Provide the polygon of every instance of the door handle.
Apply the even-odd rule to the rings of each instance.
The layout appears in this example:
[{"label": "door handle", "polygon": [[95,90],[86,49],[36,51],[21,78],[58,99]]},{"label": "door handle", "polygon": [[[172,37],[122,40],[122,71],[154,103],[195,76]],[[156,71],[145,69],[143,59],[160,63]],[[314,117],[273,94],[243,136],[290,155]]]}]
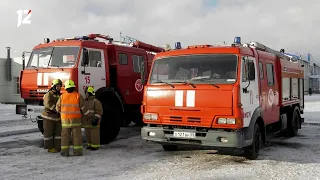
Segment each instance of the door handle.
[{"label": "door handle", "polygon": [[105,80],[104,76],[103,78],[102,76],[101,80]]}]

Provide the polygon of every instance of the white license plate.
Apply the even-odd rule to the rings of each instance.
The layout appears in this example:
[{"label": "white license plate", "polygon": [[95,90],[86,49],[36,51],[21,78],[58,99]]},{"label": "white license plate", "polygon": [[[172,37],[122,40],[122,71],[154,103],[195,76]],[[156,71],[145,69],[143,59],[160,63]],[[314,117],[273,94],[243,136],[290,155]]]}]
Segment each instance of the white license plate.
[{"label": "white license plate", "polygon": [[190,138],[195,138],[196,137],[196,133],[184,132],[174,132],[173,136],[175,137]]},{"label": "white license plate", "polygon": [[40,92],[45,93],[49,91],[48,89],[37,89],[37,92]]}]

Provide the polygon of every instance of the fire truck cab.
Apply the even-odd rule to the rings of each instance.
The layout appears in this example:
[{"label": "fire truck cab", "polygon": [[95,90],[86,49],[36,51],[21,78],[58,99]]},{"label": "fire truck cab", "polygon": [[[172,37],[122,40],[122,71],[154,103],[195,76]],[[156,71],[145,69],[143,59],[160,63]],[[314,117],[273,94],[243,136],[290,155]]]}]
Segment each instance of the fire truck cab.
[{"label": "fire truck cab", "polygon": [[179,42],[176,49],[158,53],[154,59],[147,84],[144,89],[143,103],[141,109],[143,120],[147,125],[142,128],[141,135],[143,139],[162,144],[164,150],[176,150],[180,145],[205,146],[219,150],[227,148],[244,150],[244,156],[252,160],[258,157],[260,146],[267,141],[267,132],[277,133],[285,132],[290,136],[295,136],[303,120],[299,114],[303,114],[304,102],[304,79],[303,70],[297,60],[284,55],[284,49],[279,52],[271,49],[257,42],[252,42],[248,44],[242,44],[238,36],[232,45],[215,46],[211,45],[199,45],[182,48]]},{"label": "fire truck cab", "polygon": [[[114,41],[111,37],[99,34],[91,34],[84,36],[58,39],[51,42],[49,39],[45,39],[45,43],[35,46],[30,56],[28,63],[20,75],[20,83],[21,97],[25,100],[26,104],[34,104],[43,105],[43,96],[51,87],[52,80],[60,78],[63,82],[69,79],[73,80],[76,84],[79,93],[85,97],[84,90],[87,86],[93,86],[96,91],[96,97],[100,100],[103,105],[104,111],[101,124],[101,143],[107,143],[113,140],[118,134],[121,125],[123,124],[122,119],[126,120],[127,124],[133,120],[138,124],[141,119],[140,106],[142,101],[143,85],[149,70],[154,54],[164,49],[137,41],[131,43],[127,43]],[[28,109],[26,105],[17,105],[16,113],[25,115],[33,109]],[[38,124],[40,131],[43,131],[41,118],[38,115]],[[99,42],[98,38],[102,39]]]}]

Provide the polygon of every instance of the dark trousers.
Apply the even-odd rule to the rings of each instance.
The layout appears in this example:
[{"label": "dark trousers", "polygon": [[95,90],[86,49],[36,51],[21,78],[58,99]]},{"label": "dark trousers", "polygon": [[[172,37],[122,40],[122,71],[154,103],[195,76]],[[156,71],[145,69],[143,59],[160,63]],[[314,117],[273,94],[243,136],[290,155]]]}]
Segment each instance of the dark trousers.
[{"label": "dark trousers", "polygon": [[59,152],[61,149],[61,121],[57,121],[44,119],[43,121],[44,133],[44,149],[50,149],[54,148],[58,150]]},{"label": "dark trousers", "polygon": [[73,149],[75,155],[82,155],[83,153],[82,138],[81,127],[74,127],[70,128],[62,128],[62,130],[61,137],[62,135],[61,144],[61,152],[64,154],[69,154],[70,145],[70,141],[71,135],[72,133],[72,137]]}]

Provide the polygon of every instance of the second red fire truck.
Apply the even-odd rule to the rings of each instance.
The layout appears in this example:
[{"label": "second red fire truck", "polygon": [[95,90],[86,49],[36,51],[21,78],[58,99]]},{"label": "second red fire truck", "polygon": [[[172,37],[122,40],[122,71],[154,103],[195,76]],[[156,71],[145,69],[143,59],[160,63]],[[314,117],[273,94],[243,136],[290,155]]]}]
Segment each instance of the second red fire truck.
[{"label": "second red fire truck", "polygon": [[284,50],[276,51],[257,42],[242,44],[238,36],[231,46],[196,45],[182,48],[179,42],[176,49],[158,53],[154,59],[148,81],[144,89],[143,104],[141,108],[143,119],[147,126],[143,127],[141,133],[143,139],[162,144],[164,150],[175,150],[182,145],[207,146],[217,149],[228,148],[243,149],[245,157],[255,160],[258,156],[260,147],[267,139],[267,132],[285,132],[290,136],[295,136],[301,127],[304,104],[304,72],[297,60],[284,55]]}]

